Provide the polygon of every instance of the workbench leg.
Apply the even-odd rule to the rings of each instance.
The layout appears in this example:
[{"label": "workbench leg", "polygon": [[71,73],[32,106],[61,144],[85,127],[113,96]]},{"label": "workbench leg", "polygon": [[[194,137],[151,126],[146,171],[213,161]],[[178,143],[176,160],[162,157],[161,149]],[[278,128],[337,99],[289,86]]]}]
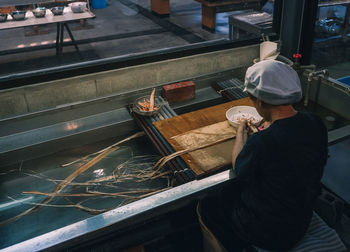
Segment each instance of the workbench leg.
[{"label": "workbench leg", "polygon": [[240,36],[240,29],[236,27],[235,29],[234,27],[234,31],[233,31],[235,39],[238,40],[239,40]]},{"label": "workbench leg", "polygon": [[169,0],[151,0],[151,11],[156,14],[159,15],[164,16],[168,16],[170,13],[170,5]]},{"label": "workbench leg", "polygon": [[72,42],[75,47],[75,48],[78,53],[79,55],[80,53],[80,52],[77,44],[70,29],[69,28],[68,24],[66,23],[64,23],[64,27],[65,26],[70,37]]},{"label": "workbench leg", "polygon": [[60,43],[59,41],[60,45],[60,49],[59,53],[62,53],[63,49],[63,39],[64,31],[64,27],[62,23],[60,23]]},{"label": "workbench leg", "polygon": [[229,39],[232,40],[238,40],[239,38],[239,29],[234,27],[233,23],[232,25],[231,23],[229,26]]},{"label": "workbench leg", "polygon": [[343,32],[342,36],[344,40],[345,39],[347,38],[347,35],[348,31],[347,30],[349,26],[350,9],[350,5],[347,5],[346,8],[345,16],[344,21],[343,28]]},{"label": "workbench leg", "polygon": [[202,4],[202,28],[203,28],[212,32],[215,32],[216,24],[216,8],[214,7],[209,7]]},{"label": "workbench leg", "polygon": [[57,23],[57,27],[56,42],[56,55],[59,55],[60,50],[59,46],[60,48],[60,35],[59,37],[60,33],[60,25],[61,24]]}]

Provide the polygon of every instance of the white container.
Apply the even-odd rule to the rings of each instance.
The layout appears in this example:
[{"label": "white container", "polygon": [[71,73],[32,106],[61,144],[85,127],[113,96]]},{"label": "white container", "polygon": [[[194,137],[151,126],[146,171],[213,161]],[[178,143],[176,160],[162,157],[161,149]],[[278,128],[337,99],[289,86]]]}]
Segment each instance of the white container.
[{"label": "white container", "polygon": [[87,3],[85,2],[73,2],[75,3],[71,3],[70,6],[73,13],[81,13],[85,11],[86,11],[87,7]]},{"label": "white container", "polygon": [[237,128],[242,120],[249,120],[254,124],[258,123],[259,122],[263,119],[258,113],[255,107],[249,106],[235,106],[226,111],[226,117],[229,122],[233,127]]}]

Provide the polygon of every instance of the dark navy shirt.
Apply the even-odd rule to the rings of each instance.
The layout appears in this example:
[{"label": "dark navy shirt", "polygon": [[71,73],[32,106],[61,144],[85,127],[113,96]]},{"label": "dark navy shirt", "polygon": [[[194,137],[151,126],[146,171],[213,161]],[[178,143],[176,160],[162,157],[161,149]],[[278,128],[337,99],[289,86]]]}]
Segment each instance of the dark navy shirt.
[{"label": "dark navy shirt", "polygon": [[287,249],[293,246],[304,235],[310,222],[315,201],[320,192],[321,186],[320,182],[328,154],[328,147],[327,130],[319,117],[309,113],[298,112],[295,116],[275,121],[270,127],[249,137],[245,145],[237,158],[235,170],[237,178],[222,190],[217,203],[220,210],[207,215],[214,223],[223,223],[217,226],[225,237],[220,237],[224,240],[228,238],[231,231],[242,239],[250,242],[259,247],[267,249]]}]

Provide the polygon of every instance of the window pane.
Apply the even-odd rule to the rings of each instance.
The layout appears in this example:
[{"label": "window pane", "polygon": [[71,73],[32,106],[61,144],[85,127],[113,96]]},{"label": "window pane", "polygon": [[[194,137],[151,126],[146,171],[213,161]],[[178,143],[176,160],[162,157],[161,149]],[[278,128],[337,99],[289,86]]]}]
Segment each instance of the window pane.
[{"label": "window pane", "polygon": [[345,78],[350,75],[350,30],[349,21],[350,5],[350,1],[325,1],[319,0],[319,4],[318,15],[315,26],[315,32],[312,59],[312,63],[321,68],[326,68],[330,71],[330,76],[337,79],[342,78],[344,82],[350,84],[350,78]]},{"label": "window pane", "polygon": [[[112,57],[124,57],[167,50],[173,48],[184,48],[189,45],[198,46],[208,42],[215,43],[231,43],[231,41],[244,40],[259,37],[261,33],[268,34],[272,32],[272,17],[274,0],[198,0],[194,1],[172,0],[94,0],[88,2],[81,2],[62,0],[9,0],[0,2],[0,13],[7,14],[7,20],[0,23],[0,77],[23,72],[43,69],[50,67],[65,66],[71,64],[104,59]],[[11,14],[16,10],[25,12],[25,19],[21,21],[14,21],[15,16]],[[46,8],[44,17],[39,18],[32,16],[37,7]],[[64,7],[63,15],[54,16],[51,8],[59,6]],[[72,5],[78,6],[80,2],[84,6],[81,13],[72,13]],[[73,42],[78,43],[76,48]]]}]

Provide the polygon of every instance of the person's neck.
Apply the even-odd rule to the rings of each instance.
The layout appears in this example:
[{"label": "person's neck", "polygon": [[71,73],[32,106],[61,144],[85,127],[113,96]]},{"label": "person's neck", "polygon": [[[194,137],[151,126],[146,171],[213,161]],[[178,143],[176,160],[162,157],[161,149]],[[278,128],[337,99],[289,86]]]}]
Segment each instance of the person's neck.
[{"label": "person's neck", "polygon": [[288,118],[293,116],[296,115],[297,111],[294,109],[292,105],[281,105],[283,106],[279,106],[271,110],[270,119],[271,117],[271,122],[273,122],[277,120],[282,119]]}]

